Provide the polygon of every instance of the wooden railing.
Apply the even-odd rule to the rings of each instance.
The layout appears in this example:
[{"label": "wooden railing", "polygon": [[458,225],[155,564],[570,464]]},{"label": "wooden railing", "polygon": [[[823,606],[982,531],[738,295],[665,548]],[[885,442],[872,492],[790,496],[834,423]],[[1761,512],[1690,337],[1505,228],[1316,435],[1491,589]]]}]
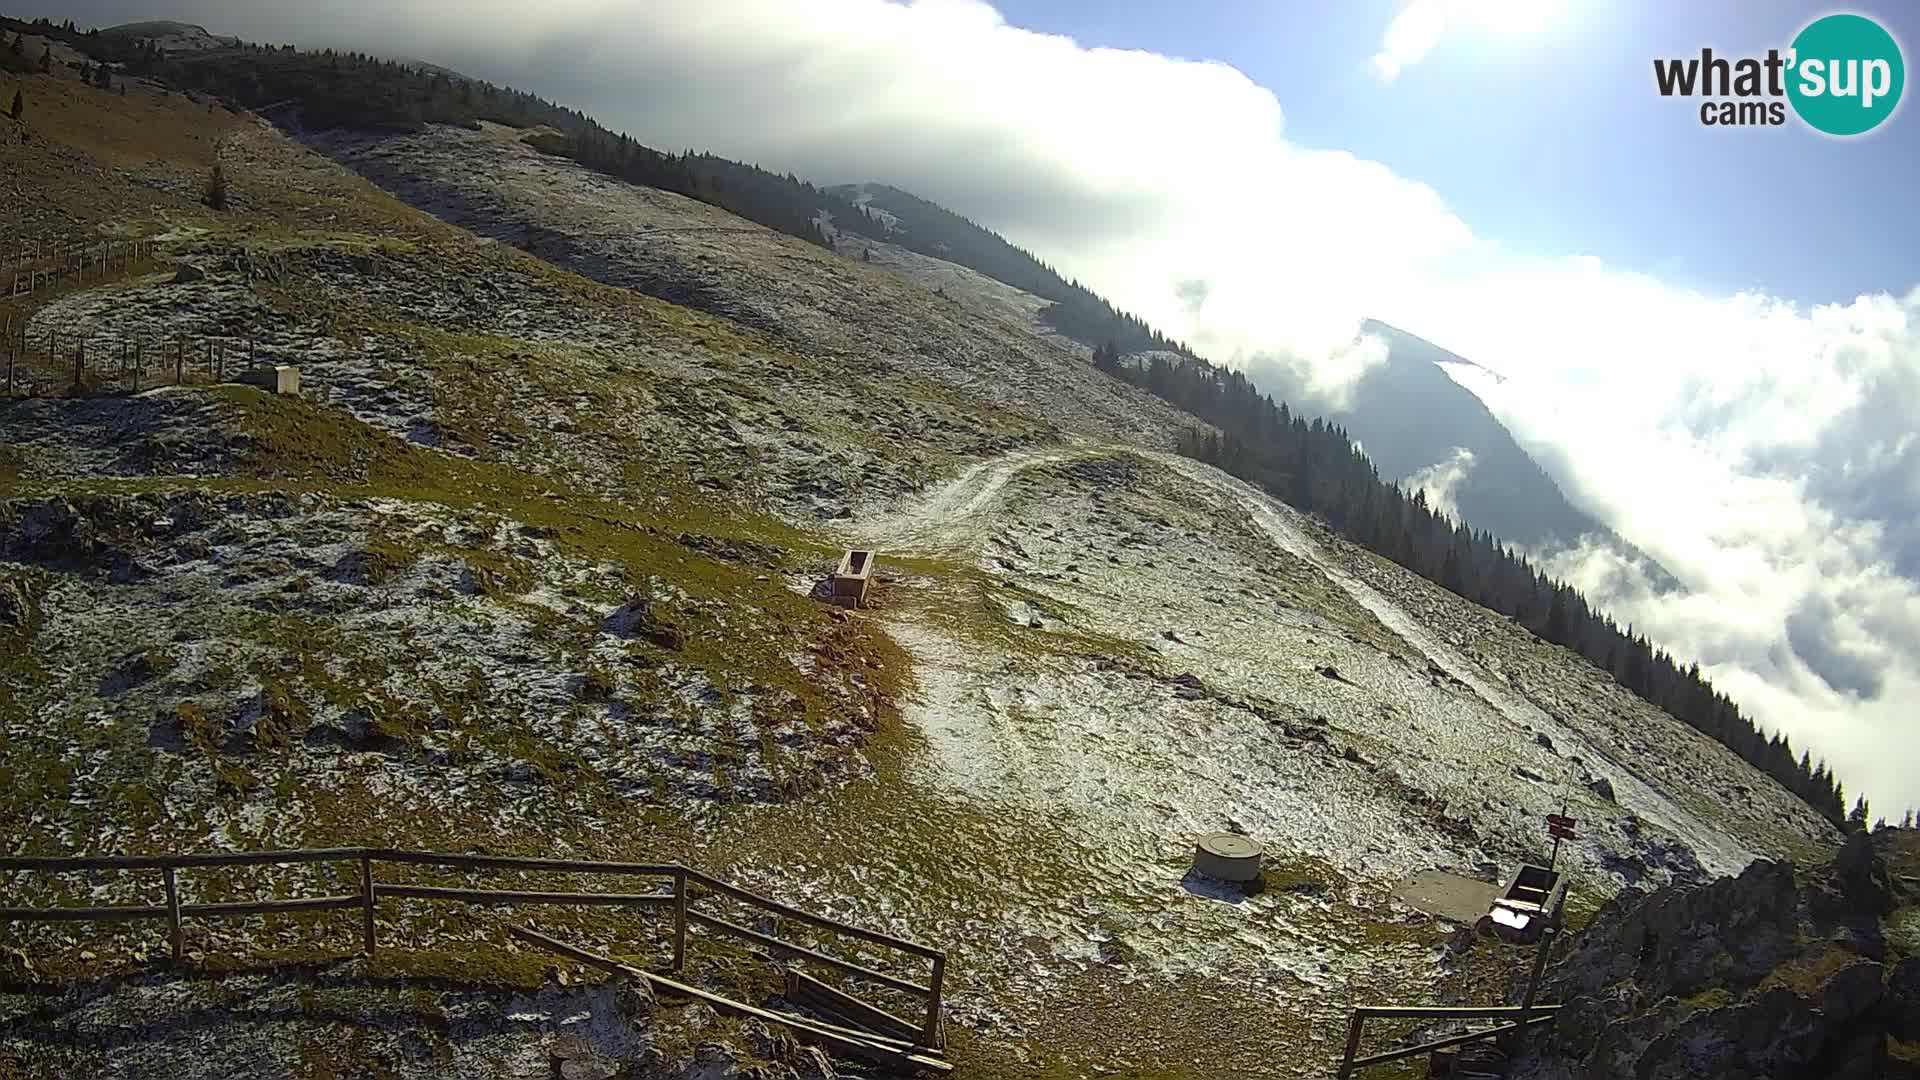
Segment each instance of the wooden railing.
[{"label": "wooden railing", "polygon": [[[761,946],[778,955],[819,963],[860,979],[923,999],[927,1005],[919,1029],[921,1046],[940,1047],[945,951],[786,905],[675,862],[654,864],[456,854],[380,848],[332,848],[149,856],[0,856],[0,872],[159,871],[165,888],[166,904],[44,908],[0,907],[0,922],[111,922],[167,919],[174,963],[183,960],[183,918],[218,919],[282,913],[358,909],[362,914],[363,947],[370,956],[376,949],[375,910],[381,898],[484,904],[602,905],[629,908],[670,908],[673,916],[673,971],[685,965],[690,924]],[[328,862],[357,863],[359,886],[357,893],[289,899],[212,903],[182,903],[177,874],[182,869]],[[690,907],[689,888],[692,884],[772,914],[931,962],[926,984],[892,975],[782,939],[775,934],[762,933]],[[459,870],[501,870],[574,872],[667,880],[668,891],[637,893],[526,891],[460,888],[381,882],[373,876],[376,864],[417,865]]]},{"label": "wooden railing", "polygon": [[[1559,1005],[1468,1007],[1442,1006],[1363,1006],[1355,1008],[1349,1020],[1348,1037],[1336,1080],[1346,1080],[1356,1069],[1388,1063],[1481,1039],[1501,1037],[1553,1019],[1559,1009]],[[1513,1022],[1487,1029],[1448,1037],[1413,1046],[1357,1058],[1366,1019],[1384,1018],[1469,1019],[1514,1017]]]}]

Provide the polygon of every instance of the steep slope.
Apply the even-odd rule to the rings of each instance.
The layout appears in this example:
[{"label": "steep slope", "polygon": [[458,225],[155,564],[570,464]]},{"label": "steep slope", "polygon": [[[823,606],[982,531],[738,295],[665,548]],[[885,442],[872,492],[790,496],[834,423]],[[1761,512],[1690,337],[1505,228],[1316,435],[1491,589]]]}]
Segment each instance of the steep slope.
[{"label": "steep slope", "polygon": [[[303,369],[300,399],[193,380],[133,394],[48,397],[68,368],[34,361],[35,397],[0,405],[0,813],[11,850],[53,853],[367,843],[637,860],[681,858],[779,898],[947,946],[954,1058],[977,1075],[1323,1075],[1335,1024],[1351,1001],[1421,995],[1453,963],[1449,926],[1392,898],[1394,883],[1418,868],[1488,875],[1542,851],[1539,816],[1570,801],[1586,836],[1571,862],[1583,911],[1628,884],[1686,880],[1831,842],[1827,825],[1749,766],[1530,633],[1339,539],[1266,494],[1168,451],[1193,418],[1100,373],[986,287],[935,290],[678,196],[612,181],[493,127],[307,139],[401,196],[397,200],[260,122],[218,114],[233,209],[218,213],[102,168],[93,228],[164,238],[171,266],[35,298],[20,310],[33,334],[219,339]],[[0,1055],[71,1073],[181,1072],[198,1049],[108,991],[161,985],[171,1014],[235,1016],[244,999],[277,1024],[290,1007],[255,984],[176,978],[150,963],[164,932],[133,923],[74,942],[67,928],[10,928],[0,966],[34,993],[0,993]],[[476,1030],[542,1025],[461,1002],[443,980],[516,984],[544,965],[498,944],[507,913],[383,905],[381,959],[354,958],[356,925],[323,918],[192,924],[194,952],[308,964],[329,979],[403,980],[419,1037],[363,1061],[338,1037],[347,1066],[433,1076]],[[1268,844],[1270,889],[1244,897],[1184,876],[1194,833],[1233,825]],[[20,877],[1,881],[8,904],[150,902],[154,881]],[[844,545],[877,545],[882,576],[870,610],[839,613],[807,595]],[[557,910],[542,927],[657,956],[658,919]],[[318,868],[189,876],[192,899],[237,899],[292,885],[343,887]],[[773,968],[703,940],[687,977],[764,1001]],[[9,149],[49,172],[87,147],[50,131]],[[49,1046],[46,1030],[111,1030],[96,1044]],[[89,210],[79,194],[49,191],[71,221]],[[105,93],[73,107],[117,116]]]}]

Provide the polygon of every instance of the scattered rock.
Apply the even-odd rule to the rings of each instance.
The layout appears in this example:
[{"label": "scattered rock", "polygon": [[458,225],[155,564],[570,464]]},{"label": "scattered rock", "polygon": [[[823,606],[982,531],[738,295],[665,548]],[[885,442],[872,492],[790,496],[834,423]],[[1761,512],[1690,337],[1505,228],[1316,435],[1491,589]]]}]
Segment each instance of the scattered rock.
[{"label": "scattered rock", "polygon": [[189,262],[183,261],[176,263],[175,275],[172,280],[174,284],[185,284],[203,281],[206,276],[205,272],[197,266]]},{"label": "scattered rock", "polygon": [[26,595],[22,587],[10,581],[0,580],[0,627],[15,628],[26,626],[30,611]]},{"label": "scattered rock", "polygon": [[643,596],[634,596],[605,618],[602,629],[618,636],[631,638],[638,637],[671,651],[680,651],[685,645],[685,633],[673,624],[660,618],[653,613],[650,598]]},{"label": "scattered rock", "polygon": [[1589,781],[1586,786],[1593,793],[1609,802],[1617,802],[1614,788],[1609,778],[1596,776]]}]

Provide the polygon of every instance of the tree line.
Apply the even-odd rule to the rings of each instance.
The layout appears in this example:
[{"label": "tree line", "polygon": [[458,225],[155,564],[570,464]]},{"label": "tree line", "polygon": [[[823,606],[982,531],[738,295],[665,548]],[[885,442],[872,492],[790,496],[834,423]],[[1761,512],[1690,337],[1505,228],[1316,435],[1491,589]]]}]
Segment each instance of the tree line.
[{"label": "tree line", "polygon": [[859,216],[844,219],[837,211],[835,221],[855,232],[902,246],[919,253],[962,265],[1050,302],[1040,314],[1042,321],[1064,335],[1087,344],[1110,343],[1127,352],[1164,351],[1193,355],[1185,345],[1164,336],[1137,317],[1119,310],[1076,280],[1066,278],[1040,258],[992,231],[941,206],[897,189],[882,186],[873,194],[874,202],[894,220],[890,223],[859,206]]},{"label": "tree line", "polygon": [[1538,636],[1580,654],[1638,696],[1717,741],[1770,776],[1840,828],[1864,827],[1867,810],[1862,799],[1850,815],[1841,783],[1826,764],[1796,751],[1784,734],[1763,732],[1693,664],[1685,665],[1642,635],[1594,609],[1577,589],[1549,578],[1521,552],[1430,507],[1422,491],[1410,493],[1387,481],[1342,428],[1317,417],[1310,421],[1263,393],[1242,374],[1194,358],[1157,356],[1130,364],[1117,347],[1103,344],[1095,350],[1095,366],[1113,377],[1142,388],[1215,426],[1215,431],[1189,430],[1180,438],[1180,452],[1256,484],[1301,511],[1318,514],[1339,534],[1475,603],[1508,616]]}]

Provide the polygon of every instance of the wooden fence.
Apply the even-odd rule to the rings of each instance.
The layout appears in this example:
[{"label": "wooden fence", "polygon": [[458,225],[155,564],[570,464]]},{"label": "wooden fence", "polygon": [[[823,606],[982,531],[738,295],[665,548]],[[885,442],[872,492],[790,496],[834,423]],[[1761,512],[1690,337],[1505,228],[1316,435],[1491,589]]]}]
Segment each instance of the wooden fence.
[{"label": "wooden fence", "polygon": [[[601,906],[669,909],[673,919],[672,970],[679,971],[686,962],[689,926],[697,926],[763,947],[778,956],[813,962],[926,1001],[924,1018],[915,1025],[921,1046],[935,1050],[940,1046],[946,954],[943,950],[785,905],[678,863],[649,864],[454,854],[378,848],[335,848],[154,856],[0,857],[0,872],[159,871],[166,903],[54,908],[0,907],[0,922],[107,922],[167,920],[174,963],[183,961],[183,919],[218,919],[293,912],[359,910],[365,953],[372,955],[376,947],[375,910],[382,898],[482,904]],[[355,893],[288,899],[214,903],[182,903],[178,871],[196,868],[325,863],[357,863],[359,888]],[[635,893],[523,891],[439,887],[379,881],[373,870],[382,864],[426,866],[460,870],[506,870],[574,872],[666,881],[666,891]],[[792,920],[931,962],[926,984],[894,976],[778,937],[778,919]],[[691,884],[774,915],[774,932],[762,933],[695,909],[688,903]]]},{"label": "wooden fence", "polygon": [[[1540,1004],[1528,1006],[1457,1007],[1451,1006],[1357,1006],[1350,1016],[1347,1041],[1337,1074],[1337,1080],[1347,1080],[1356,1069],[1385,1064],[1483,1039],[1504,1037],[1555,1018],[1560,1006]],[[1465,1033],[1364,1057],[1357,1057],[1366,1020],[1388,1018],[1460,1019],[1505,1018],[1511,1021],[1482,1031]]]},{"label": "wooden fence", "polygon": [[22,244],[9,259],[0,263],[0,286],[8,298],[25,297],[68,281],[103,280],[112,273],[128,271],[152,261],[155,249],[151,239],[110,240],[76,243],[59,241]]},{"label": "wooden fence", "polygon": [[260,356],[257,339],[176,334],[169,336],[137,333],[131,336],[66,332],[50,326],[43,331],[30,331],[26,318],[0,311],[0,383],[6,397],[36,396],[44,386],[69,395],[126,391],[134,393],[160,385],[223,381],[256,365]]}]

